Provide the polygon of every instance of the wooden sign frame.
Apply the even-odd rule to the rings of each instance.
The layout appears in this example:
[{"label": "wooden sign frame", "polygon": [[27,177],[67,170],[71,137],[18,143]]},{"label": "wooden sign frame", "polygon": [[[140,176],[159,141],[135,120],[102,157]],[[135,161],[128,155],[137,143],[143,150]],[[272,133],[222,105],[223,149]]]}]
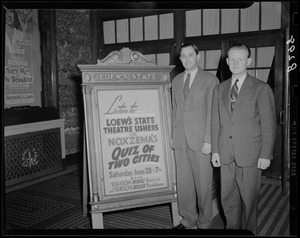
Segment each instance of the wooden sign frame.
[{"label": "wooden sign frame", "polygon": [[95,65],[78,65],[82,73],[82,88],[84,103],[88,170],[92,224],[93,228],[103,228],[102,212],[167,203],[171,203],[174,226],[180,222],[177,206],[177,201],[174,153],[170,145],[171,131],[171,105],[170,88],[171,84],[169,73],[175,66],[157,66],[140,53],[124,48],[120,51],[113,51],[104,59],[100,61]]}]

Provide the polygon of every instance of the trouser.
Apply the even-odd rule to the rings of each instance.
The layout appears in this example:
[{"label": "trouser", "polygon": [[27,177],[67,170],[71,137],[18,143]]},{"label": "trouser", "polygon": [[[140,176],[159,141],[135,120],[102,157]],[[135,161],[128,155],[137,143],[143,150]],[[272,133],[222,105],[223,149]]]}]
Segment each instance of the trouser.
[{"label": "trouser", "polygon": [[257,216],[258,202],[260,193],[261,177],[261,170],[256,167],[238,167],[234,161],[230,163],[225,165],[221,164],[221,201],[225,216],[227,222],[226,229],[245,229],[249,230],[255,234],[257,230]]},{"label": "trouser", "polygon": [[213,169],[210,160],[212,155],[205,155],[200,152],[202,151],[192,151],[186,144],[185,149],[175,150],[177,180],[178,207],[179,213],[182,218],[181,223],[188,228],[193,228],[196,224],[198,228],[206,229],[212,224],[212,177]]}]

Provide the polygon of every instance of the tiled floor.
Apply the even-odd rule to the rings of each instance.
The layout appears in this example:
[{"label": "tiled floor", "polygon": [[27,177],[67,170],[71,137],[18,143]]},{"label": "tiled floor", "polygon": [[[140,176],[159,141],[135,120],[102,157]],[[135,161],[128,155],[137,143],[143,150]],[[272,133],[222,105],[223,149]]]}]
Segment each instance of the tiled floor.
[{"label": "tiled floor", "polygon": [[[78,230],[91,230],[91,225],[90,214],[86,217],[82,216],[82,197],[80,185],[81,179],[78,173],[75,171],[43,182],[14,191],[7,194],[6,211],[6,215],[5,219],[7,222],[6,227],[12,229],[36,229],[55,230],[59,229]],[[261,199],[259,205],[259,235],[281,235],[285,236],[289,235],[290,220],[289,219],[289,192],[286,196],[282,196],[282,191],[280,185],[280,181],[269,179],[264,179],[262,184],[261,193]],[[103,213],[104,229],[169,229],[173,227],[171,213],[170,204],[164,204],[155,206]],[[217,214],[213,220],[212,230],[223,232],[224,226],[224,222],[221,215]]]}]

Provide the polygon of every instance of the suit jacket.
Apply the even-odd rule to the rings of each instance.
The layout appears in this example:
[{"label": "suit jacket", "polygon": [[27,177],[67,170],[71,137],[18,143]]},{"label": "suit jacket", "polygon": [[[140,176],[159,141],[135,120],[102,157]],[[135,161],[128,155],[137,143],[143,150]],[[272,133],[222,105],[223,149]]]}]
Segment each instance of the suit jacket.
[{"label": "suit jacket", "polygon": [[230,162],[234,156],[238,166],[246,167],[257,166],[258,158],[273,159],[273,148],[275,140],[276,128],[276,121],[274,96],[270,86],[262,81],[247,74],[236,101],[233,112],[231,112],[230,103],[230,98],[231,78],[221,83],[214,89],[212,111],[212,121],[211,125],[212,133],[212,153],[219,153],[221,164],[226,164]]},{"label": "suit jacket", "polygon": [[198,71],[190,88],[186,101],[184,99],[183,92],[184,72],[177,75],[172,82],[172,135],[173,145],[175,149],[182,149],[186,139],[190,149],[195,150],[201,150],[204,141],[210,143],[211,143],[211,132],[210,128],[211,118],[211,108],[213,89],[219,82],[218,78],[212,74],[198,68]]}]

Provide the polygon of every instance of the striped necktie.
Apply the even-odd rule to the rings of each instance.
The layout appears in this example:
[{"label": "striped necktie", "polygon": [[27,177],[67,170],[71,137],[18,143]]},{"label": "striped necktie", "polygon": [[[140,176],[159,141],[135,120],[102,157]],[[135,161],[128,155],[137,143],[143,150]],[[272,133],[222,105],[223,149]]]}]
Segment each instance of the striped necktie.
[{"label": "striped necktie", "polygon": [[237,84],[239,80],[237,78],[233,86],[232,87],[230,97],[231,95],[231,111],[233,111],[234,105],[236,100],[238,96],[238,88]]},{"label": "striped necktie", "polygon": [[185,81],[184,88],[183,87],[184,100],[186,100],[189,90],[190,78],[190,72],[189,74],[188,72],[187,77]]}]

